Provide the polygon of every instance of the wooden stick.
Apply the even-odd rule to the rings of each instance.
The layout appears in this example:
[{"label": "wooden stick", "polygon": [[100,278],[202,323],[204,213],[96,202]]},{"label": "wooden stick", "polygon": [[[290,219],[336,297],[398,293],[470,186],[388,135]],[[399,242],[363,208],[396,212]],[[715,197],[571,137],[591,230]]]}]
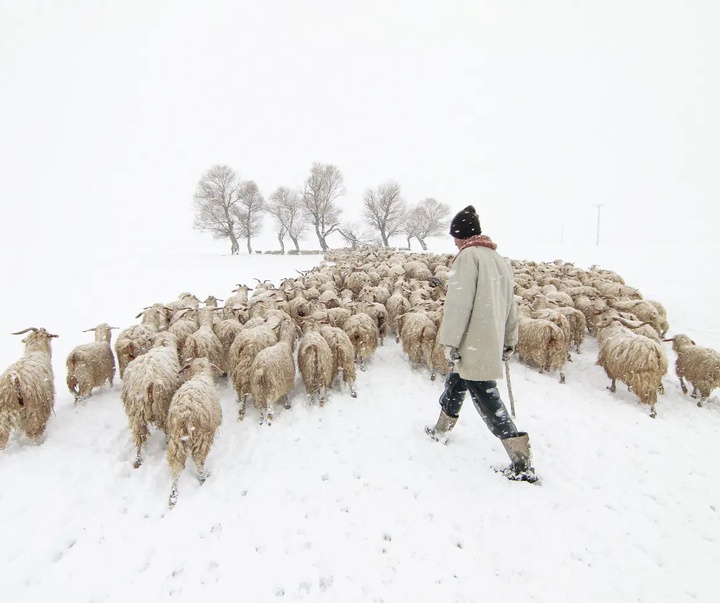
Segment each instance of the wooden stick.
[{"label": "wooden stick", "polygon": [[514,419],[516,417],[514,399],[511,382],[510,376],[509,365],[509,361],[505,361],[505,372],[510,403],[511,409],[511,414]]}]

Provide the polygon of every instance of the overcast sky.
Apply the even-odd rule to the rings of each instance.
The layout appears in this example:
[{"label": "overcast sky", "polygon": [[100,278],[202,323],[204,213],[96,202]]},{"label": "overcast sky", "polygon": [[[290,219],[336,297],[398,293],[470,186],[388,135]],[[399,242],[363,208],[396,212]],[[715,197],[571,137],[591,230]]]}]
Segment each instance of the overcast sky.
[{"label": "overcast sky", "polygon": [[216,245],[209,236],[192,233],[192,195],[198,179],[214,163],[227,163],[244,179],[255,179],[266,198],[279,186],[300,187],[313,162],[335,163],[344,174],[347,192],[340,202],[347,220],[357,219],[362,191],[391,179],[397,181],[409,203],[433,196],[457,211],[471,202],[478,209],[485,232],[497,239],[594,244],[596,204],[602,203],[602,243],[661,243],[671,237],[716,237],[719,195],[720,5],[716,0],[490,1],[305,1],[223,2],[55,0],[39,1],[0,0],[0,150],[2,247],[5,251],[26,237],[42,237],[42,246],[71,248],[88,241],[96,248],[170,249],[187,242],[200,248]]}]

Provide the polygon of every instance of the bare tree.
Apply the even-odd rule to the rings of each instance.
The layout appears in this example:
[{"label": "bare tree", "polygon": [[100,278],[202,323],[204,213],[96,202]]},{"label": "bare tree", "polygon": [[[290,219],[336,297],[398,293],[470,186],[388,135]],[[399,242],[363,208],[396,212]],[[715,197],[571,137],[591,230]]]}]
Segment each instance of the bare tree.
[{"label": "bare tree", "polygon": [[343,238],[350,244],[352,249],[368,245],[372,245],[376,243],[376,238],[373,232],[363,227],[363,225],[358,223],[349,223],[340,228],[337,229]]},{"label": "bare tree", "polygon": [[239,199],[238,212],[238,232],[240,236],[246,238],[248,254],[252,254],[251,239],[262,231],[262,215],[266,208],[264,199],[258,188],[257,184],[251,180],[241,182],[238,195]]},{"label": "bare tree", "polygon": [[427,252],[427,245],[425,241],[427,238],[444,234],[446,225],[446,220],[450,213],[450,209],[448,205],[440,202],[432,198],[427,198],[410,208],[403,223],[402,229],[407,238],[408,248],[410,245],[410,239],[414,237],[418,240],[423,250]]},{"label": "bare tree", "polygon": [[389,238],[401,231],[406,211],[406,204],[400,192],[400,186],[395,182],[388,182],[373,189],[367,189],[363,197],[363,218],[366,224],[378,231],[383,245],[389,248]]},{"label": "bare tree", "polygon": [[345,193],[343,176],[335,165],[314,163],[309,176],[305,182],[302,193],[302,202],[309,220],[314,227],[322,250],[326,251],[328,247],[326,240],[327,236],[338,229],[341,210],[335,204],[335,200]]},{"label": "bare tree", "polygon": [[[270,201],[267,211],[274,217],[279,230],[278,235],[279,237],[282,230],[282,237],[286,234],[290,237],[295,247],[296,251],[300,252],[299,241],[300,237],[307,231],[308,225],[307,219],[303,209],[302,200],[299,192],[283,187],[279,187],[270,197]],[[281,248],[284,254],[284,242],[280,238]]]},{"label": "bare tree", "polygon": [[197,185],[193,200],[195,215],[193,227],[198,231],[211,233],[215,239],[229,238],[231,243],[231,254],[239,254],[238,234],[240,197],[239,199],[240,184],[234,171],[228,165],[216,164],[205,173]]}]

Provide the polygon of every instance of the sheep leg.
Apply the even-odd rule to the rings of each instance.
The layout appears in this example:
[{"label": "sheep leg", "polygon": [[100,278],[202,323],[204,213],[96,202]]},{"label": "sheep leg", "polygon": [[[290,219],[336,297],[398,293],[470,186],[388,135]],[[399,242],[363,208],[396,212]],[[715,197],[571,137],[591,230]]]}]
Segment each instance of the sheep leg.
[{"label": "sheep leg", "polygon": [[245,415],[247,403],[247,395],[242,395],[238,397],[239,407],[239,411],[238,420],[241,421],[243,420]]},{"label": "sheep leg", "polygon": [[280,401],[283,402],[283,407],[288,411],[291,407],[291,403],[289,398],[288,395],[285,395],[281,397]]},{"label": "sheep leg", "polygon": [[681,386],[681,391],[682,389],[683,394],[687,394],[688,392],[686,385],[682,377],[679,377],[680,382]]},{"label": "sheep leg", "polygon": [[171,491],[168,504],[169,508],[173,508],[177,502],[178,494],[177,482],[177,478],[175,478],[172,483],[171,487]]},{"label": "sheep leg", "polygon": [[572,358],[570,354],[569,349],[566,354],[566,358],[567,362],[573,362]]},{"label": "sheep leg", "polygon": [[433,368],[431,371],[430,378],[431,381],[435,381],[436,379],[436,372]]},{"label": "sheep leg", "polygon": [[664,386],[661,382],[660,385],[658,387],[658,393],[662,395],[664,395],[665,392],[664,387]]},{"label": "sheep leg", "polygon": [[142,463],[141,449],[147,438],[148,434],[148,428],[146,423],[138,423],[133,426],[133,435],[136,446],[136,457],[133,465],[136,469],[140,467]]},{"label": "sheep leg", "polygon": [[319,394],[318,403],[320,407],[323,407],[326,401],[326,392],[325,388],[322,388]]},{"label": "sheep leg", "polygon": [[563,384],[565,383],[565,373],[564,375],[563,371],[559,371],[560,375],[560,383]]},{"label": "sheep leg", "polygon": [[611,392],[615,393],[616,391],[616,379],[614,378],[611,379],[611,384],[608,388]]},{"label": "sheep leg", "polygon": [[698,391],[698,389],[694,386],[693,385],[693,390],[691,394],[691,398],[696,399],[697,399]]},{"label": "sheep leg", "polygon": [[350,393],[351,397],[353,398],[357,398],[357,394],[354,383],[349,383]]},{"label": "sheep leg", "polygon": [[274,418],[274,409],[273,404],[272,402],[268,402],[266,406],[265,413],[265,421],[268,426],[271,426]]},{"label": "sheep leg", "polygon": [[650,417],[652,418],[656,418],[657,414],[655,408],[655,404],[653,403],[651,404]]},{"label": "sheep leg", "polygon": [[361,355],[359,358],[359,367],[361,371],[365,371],[366,370],[365,368],[364,359]]}]

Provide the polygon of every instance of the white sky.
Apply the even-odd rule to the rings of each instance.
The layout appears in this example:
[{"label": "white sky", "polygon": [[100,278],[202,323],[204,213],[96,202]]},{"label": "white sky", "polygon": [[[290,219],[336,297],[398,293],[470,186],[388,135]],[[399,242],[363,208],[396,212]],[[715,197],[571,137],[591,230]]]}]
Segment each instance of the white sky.
[{"label": "white sky", "polygon": [[[362,191],[390,179],[397,180],[410,203],[432,195],[456,211],[473,202],[487,233],[499,240],[524,238],[541,243],[595,243],[595,203],[603,203],[602,238],[607,245],[634,236],[639,244],[662,243],[669,237],[714,235],[719,194],[720,84],[719,4],[713,1],[625,0],[584,1],[296,2],[22,1],[0,0],[0,165],[2,245],[10,249],[32,233],[45,238],[44,250],[92,242],[95,248],[170,249],[185,242],[228,250],[192,232],[192,194],[199,177],[214,163],[229,163],[245,179],[255,179],[266,198],[277,186],[300,186],[313,161],[335,163],[345,176],[347,193],[341,201],[347,219],[357,219]],[[268,231],[268,247],[278,246]]]}]

